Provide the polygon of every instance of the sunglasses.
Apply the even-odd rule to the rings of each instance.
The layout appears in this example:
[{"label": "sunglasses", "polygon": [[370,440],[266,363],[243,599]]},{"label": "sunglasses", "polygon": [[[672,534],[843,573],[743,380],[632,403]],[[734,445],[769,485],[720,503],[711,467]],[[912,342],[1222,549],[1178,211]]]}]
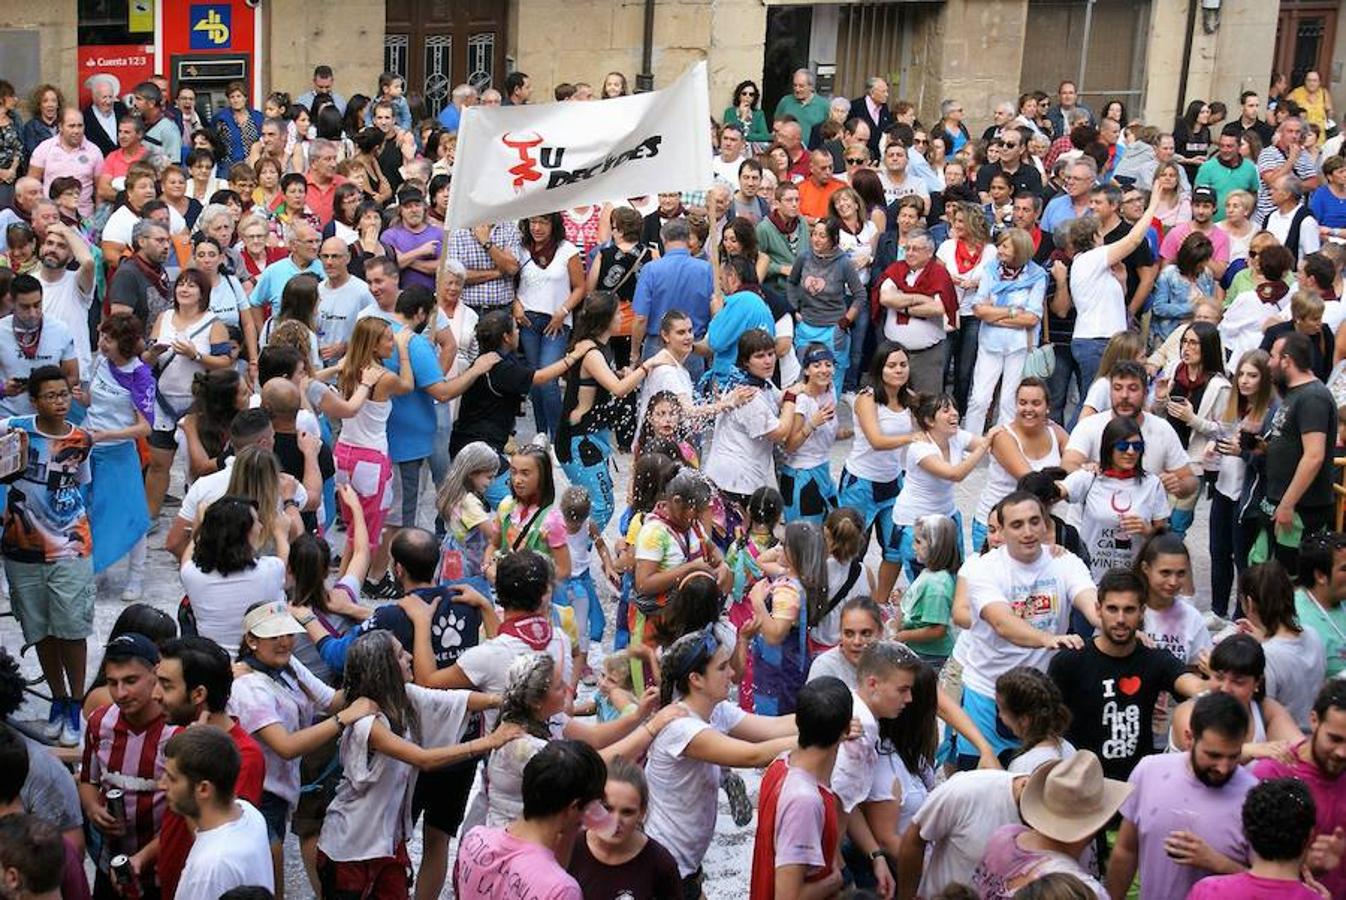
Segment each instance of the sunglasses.
[{"label": "sunglasses", "polygon": [[1125,452],[1129,451],[1142,452],[1145,446],[1145,442],[1141,439],[1120,440],[1113,445],[1116,452]]},{"label": "sunglasses", "polygon": [[851,165],[863,165],[868,161],[864,158],[846,158],[845,160],[846,164]]}]

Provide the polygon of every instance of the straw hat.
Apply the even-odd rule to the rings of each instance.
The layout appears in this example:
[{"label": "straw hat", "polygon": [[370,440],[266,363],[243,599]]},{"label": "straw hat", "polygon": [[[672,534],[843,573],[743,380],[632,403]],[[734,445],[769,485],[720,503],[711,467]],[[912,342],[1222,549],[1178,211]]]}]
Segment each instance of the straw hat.
[{"label": "straw hat", "polygon": [[1032,828],[1047,837],[1063,843],[1071,843],[1088,838],[1104,827],[1117,811],[1132,789],[1126,782],[1105,778],[1098,758],[1092,751],[1080,750],[1066,760],[1054,760],[1040,765],[1033,773],[1021,797],[1020,810],[1023,820]]}]

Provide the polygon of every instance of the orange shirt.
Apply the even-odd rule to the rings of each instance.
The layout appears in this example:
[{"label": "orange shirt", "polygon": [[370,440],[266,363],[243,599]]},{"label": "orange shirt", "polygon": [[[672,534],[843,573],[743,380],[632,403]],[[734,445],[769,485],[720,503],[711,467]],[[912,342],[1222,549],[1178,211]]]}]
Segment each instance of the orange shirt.
[{"label": "orange shirt", "polygon": [[828,213],[828,201],[832,194],[846,186],[846,182],[834,177],[821,187],[810,177],[801,182],[798,186],[800,195],[800,215],[813,219],[826,217]]},{"label": "orange shirt", "polygon": [[339,185],[343,184],[348,180],[343,176],[336,173],[325,189],[312,180],[311,174],[306,176],[307,187],[306,202],[309,209],[317,216],[324,227],[332,220],[334,212],[333,207],[335,191]]}]

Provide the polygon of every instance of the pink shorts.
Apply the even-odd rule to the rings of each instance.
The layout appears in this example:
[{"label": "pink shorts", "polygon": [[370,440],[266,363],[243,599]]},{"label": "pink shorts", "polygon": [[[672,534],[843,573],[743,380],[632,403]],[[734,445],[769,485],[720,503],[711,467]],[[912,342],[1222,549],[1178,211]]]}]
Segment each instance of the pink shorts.
[{"label": "pink shorts", "polygon": [[[337,468],[336,481],[338,485],[349,484],[359,497],[369,537],[371,544],[379,541],[384,518],[392,502],[391,489],[392,467],[390,457],[383,452],[338,441],[333,450],[333,456]],[[349,530],[350,524],[345,506],[337,504]]]}]

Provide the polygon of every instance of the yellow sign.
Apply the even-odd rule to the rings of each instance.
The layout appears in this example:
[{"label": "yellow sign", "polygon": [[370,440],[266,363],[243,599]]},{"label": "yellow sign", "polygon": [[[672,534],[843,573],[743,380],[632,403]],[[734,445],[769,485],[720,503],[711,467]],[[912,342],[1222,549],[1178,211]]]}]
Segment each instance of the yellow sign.
[{"label": "yellow sign", "polygon": [[154,0],[130,0],[128,7],[128,31],[132,33],[143,33],[154,32]]},{"label": "yellow sign", "polygon": [[228,44],[230,39],[230,29],[217,10],[212,8],[205,15],[192,26],[192,31],[203,33],[210,44],[218,46]]}]

